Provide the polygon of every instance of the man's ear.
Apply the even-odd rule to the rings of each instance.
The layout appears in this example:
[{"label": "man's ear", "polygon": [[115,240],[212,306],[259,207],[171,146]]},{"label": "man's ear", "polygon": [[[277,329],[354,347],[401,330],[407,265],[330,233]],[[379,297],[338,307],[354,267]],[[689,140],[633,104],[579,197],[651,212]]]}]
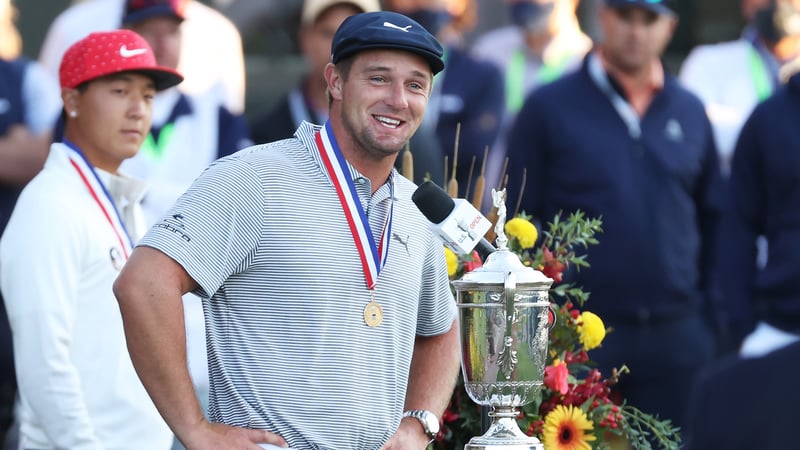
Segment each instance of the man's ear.
[{"label": "man's ear", "polygon": [[341,100],[342,96],[341,92],[342,90],[343,79],[340,73],[334,64],[328,63],[325,68],[324,73],[327,84],[327,88],[329,95],[332,100]]},{"label": "man's ear", "polygon": [[80,94],[77,89],[69,88],[62,88],[61,92],[61,96],[64,109],[68,114],[73,111],[77,112],[79,110],[80,100]]}]

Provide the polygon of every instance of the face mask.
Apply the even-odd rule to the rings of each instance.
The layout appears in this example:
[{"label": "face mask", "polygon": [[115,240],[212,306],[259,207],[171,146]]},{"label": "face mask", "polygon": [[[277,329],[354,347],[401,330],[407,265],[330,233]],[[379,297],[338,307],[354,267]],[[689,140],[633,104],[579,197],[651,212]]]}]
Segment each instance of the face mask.
[{"label": "face mask", "polygon": [[554,9],[554,2],[544,3],[535,3],[523,0],[510,4],[510,18],[513,23],[529,32],[536,33],[541,32],[547,29]]},{"label": "face mask", "polygon": [[442,10],[436,10],[421,9],[414,11],[406,14],[406,15],[420,24],[431,34],[435,35],[443,28],[450,23],[453,19],[449,12]]}]

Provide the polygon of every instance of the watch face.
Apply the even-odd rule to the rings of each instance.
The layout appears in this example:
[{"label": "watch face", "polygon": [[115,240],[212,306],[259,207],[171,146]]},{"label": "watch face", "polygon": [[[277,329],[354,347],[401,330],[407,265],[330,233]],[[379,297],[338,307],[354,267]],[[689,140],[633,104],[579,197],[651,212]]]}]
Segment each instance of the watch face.
[{"label": "watch face", "polygon": [[425,412],[423,415],[423,419],[428,427],[425,427],[429,430],[429,434],[434,437],[438,434],[439,430],[439,422],[435,415],[429,412]]}]

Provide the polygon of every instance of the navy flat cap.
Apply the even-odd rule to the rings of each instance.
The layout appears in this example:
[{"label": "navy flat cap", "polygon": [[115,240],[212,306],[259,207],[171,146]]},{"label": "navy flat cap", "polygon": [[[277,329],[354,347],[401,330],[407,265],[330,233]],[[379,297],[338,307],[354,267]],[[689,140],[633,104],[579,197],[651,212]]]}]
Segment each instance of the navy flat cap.
[{"label": "navy flat cap", "polygon": [[345,58],[363,50],[374,49],[392,49],[403,50],[414,53],[426,59],[434,75],[444,69],[443,48],[436,38],[417,22],[401,14],[387,11],[378,11],[358,14],[348,17],[337,30],[332,41],[332,62],[336,63]]},{"label": "navy flat cap", "polygon": [[650,10],[658,14],[675,15],[675,11],[670,6],[671,0],[606,0],[607,5],[613,8],[617,8],[631,6],[639,7]]}]

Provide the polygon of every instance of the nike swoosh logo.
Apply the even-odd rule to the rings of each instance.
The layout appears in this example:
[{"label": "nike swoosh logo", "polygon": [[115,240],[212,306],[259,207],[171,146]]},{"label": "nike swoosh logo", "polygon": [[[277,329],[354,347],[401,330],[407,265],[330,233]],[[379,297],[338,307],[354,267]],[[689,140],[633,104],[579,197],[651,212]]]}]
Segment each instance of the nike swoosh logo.
[{"label": "nike swoosh logo", "polygon": [[119,52],[122,57],[127,58],[136,56],[141,55],[147,52],[148,51],[144,48],[132,49],[128,49],[126,45],[124,45],[120,48]]},{"label": "nike swoosh logo", "polygon": [[384,28],[385,27],[397,29],[406,32],[408,32],[412,25],[409,25],[405,27],[401,27],[387,21],[383,23]]}]

